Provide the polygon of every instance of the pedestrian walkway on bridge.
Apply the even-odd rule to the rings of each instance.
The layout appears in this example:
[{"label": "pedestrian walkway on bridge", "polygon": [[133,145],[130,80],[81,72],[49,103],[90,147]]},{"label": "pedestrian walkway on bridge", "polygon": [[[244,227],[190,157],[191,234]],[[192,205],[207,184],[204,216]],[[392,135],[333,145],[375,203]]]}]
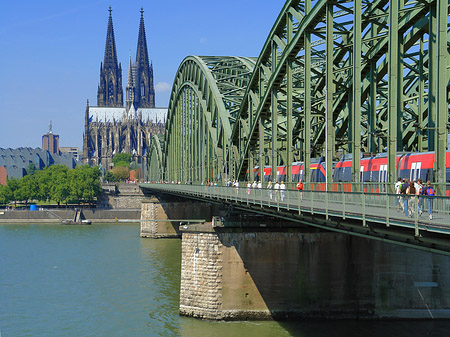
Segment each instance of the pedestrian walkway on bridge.
[{"label": "pedestrian walkway on bridge", "polygon": [[290,213],[293,219],[298,214],[321,215],[327,219],[331,217],[346,220],[353,219],[359,221],[364,228],[369,223],[376,223],[390,227],[412,228],[416,237],[425,232],[444,234],[450,234],[450,197],[420,197],[431,199],[433,219],[429,219],[427,211],[427,202],[424,202],[423,215],[419,215],[418,208],[420,198],[416,198],[413,202],[414,206],[410,215],[406,216],[402,207],[404,196],[396,194],[336,191],[315,191],[307,190],[299,191],[292,189],[280,190],[240,187],[175,184],[141,184],[141,188],[208,200],[214,200],[252,207],[254,211],[262,213],[268,209],[283,211],[283,217]]}]

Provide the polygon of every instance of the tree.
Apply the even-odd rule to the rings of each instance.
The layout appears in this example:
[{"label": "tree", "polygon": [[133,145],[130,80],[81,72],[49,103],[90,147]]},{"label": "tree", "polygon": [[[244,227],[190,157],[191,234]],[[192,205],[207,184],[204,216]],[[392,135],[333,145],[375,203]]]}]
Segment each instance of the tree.
[{"label": "tree", "polygon": [[114,166],[115,167],[127,167],[129,166],[129,162],[123,161],[119,161],[115,163]]},{"label": "tree", "polygon": [[33,175],[35,174],[37,170],[35,165],[34,163],[30,163],[27,168],[26,171],[28,176],[29,175]]},{"label": "tree", "polygon": [[68,171],[69,171],[67,167],[62,165],[54,165],[49,168],[50,174],[50,199],[56,201],[59,206],[62,201],[64,203],[68,201],[69,195]]},{"label": "tree", "polygon": [[69,189],[70,193],[70,198],[79,202],[81,201],[92,202],[101,194],[101,186],[99,180],[101,173],[98,167],[89,167],[86,165],[76,167],[76,168],[68,172]]},{"label": "tree", "polygon": [[35,175],[33,176],[34,178],[37,182],[38,188],[37,195],[37,199],[41,201],[46,201],[50,200],[51,194],[51,171],[48,167],[46,168],[45,169],[41,171],[37,171]]},{"label": "tree", "polygon": [[113,171],[107,171],[104,176],[103,179],[103,181],[112,182],[117,182],[118,180],[116,176],[111,172]]},{"label": "tree", "polygon": [[22,199],[17,199],[16,195],[16,191],[19,187],[19,181],[18,179],[10,178],[12,179],[8,179],[6,188],[7,186],[8,193],[10,197],[10,200],[14,200],[15,206],[17,201]]},{"label": "tree", "polygon": [[[131,155],[127,153],[119,153],[114,155],[112,160],[114,164],[114,166],[128,166],[130,164],[131,160]],[[120,162],[120,165],[119,164]]]},{"label": "tree", "polygon": [[7,186],[4,186],[0,184],[0,204],[6,204],[10,202],[11,200],[10,194],[8,189]]},{"label": "tree", "polygon": [[18,187],[14,193],[16,201],[17,200],[25,201],[26,204],[28,204],[28,201],[36,199],[38,194],[38,187],[36,179],[33,178],[35,177],[31,175],[27,175],[20,179],[18,181]]},{"label": "tree", "polygon": [[113,174],[116,176],[119,181],[121,181],[125,180],[129,178],[129,171],[128,167],[114,167],[112,170]]}]

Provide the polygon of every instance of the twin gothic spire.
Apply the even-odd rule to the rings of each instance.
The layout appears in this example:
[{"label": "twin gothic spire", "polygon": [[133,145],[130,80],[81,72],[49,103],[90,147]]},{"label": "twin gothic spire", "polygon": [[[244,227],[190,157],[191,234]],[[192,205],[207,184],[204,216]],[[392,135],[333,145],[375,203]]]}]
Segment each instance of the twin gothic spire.
[{"label": "twin gothic spire", "polygon": [[[141,7],[141,14],[136,57],[136,63],[131,62],[131,54],[130,56],[128,74],[128,84],[126,90],[127,97],[126,102],[127,110],[134,106],[135,109],[142,108],[151,108],[155,106],[155,99],[153,77],[153,68],[149,61],[143,13],[145,13]],[[104,60],[100,68],[100,83],[98,87],[97,101],[97,105],[107,107],[123,107],[122,69],[120,64],[117,60],[117,55],[112,18],[112,10],[110,5]]]}]

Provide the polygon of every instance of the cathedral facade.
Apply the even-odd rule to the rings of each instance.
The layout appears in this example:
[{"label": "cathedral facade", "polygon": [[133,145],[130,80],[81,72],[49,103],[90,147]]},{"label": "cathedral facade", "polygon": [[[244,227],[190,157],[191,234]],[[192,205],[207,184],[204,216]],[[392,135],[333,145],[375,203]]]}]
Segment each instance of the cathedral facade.
[{"label": "cathedral facade", "polygon": [[104,60],[100,67],[100,81],[97,94],[97,106],[92,106],[87,102],[85,113],[85,128],[83,138],[83,162],[92,165],[100,165],[105,169],[113,168],[112,157],[117,153],[128,153],[132,155],[133,160],[145,170],[147,157],[152,135],[164,133],[167,108],[155,108],[155,95],[153,77],[153,66],[149,61],[144,22],[143,9],[141,13],[136,56],[136,61],[132,62],[130,54],[128,69],[128,79],[126,89],[126,104],[124,104],[121,63],[118,62],[112,18],[112,11],[110,6]]}]

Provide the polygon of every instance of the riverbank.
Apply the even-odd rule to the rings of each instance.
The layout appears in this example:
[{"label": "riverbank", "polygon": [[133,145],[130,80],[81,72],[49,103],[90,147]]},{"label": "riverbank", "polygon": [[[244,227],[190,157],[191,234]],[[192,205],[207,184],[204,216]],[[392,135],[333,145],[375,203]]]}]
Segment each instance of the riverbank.
[{"label": "riverbank", "polygon": [[[61,223],[62,220],[69,219],[73,219],[74,215],[74,209],[44,209],[35,211],[25,210],[4,210],[0,211],[0,224],[5,223],[13,224],[20,223]],[[84,218],[89,220],[93,223],[108,223],[127,220],[140,220],[141,216],[141,209],[100,209],[92,208],[90,209],[82,209],[82,213]]]}]

